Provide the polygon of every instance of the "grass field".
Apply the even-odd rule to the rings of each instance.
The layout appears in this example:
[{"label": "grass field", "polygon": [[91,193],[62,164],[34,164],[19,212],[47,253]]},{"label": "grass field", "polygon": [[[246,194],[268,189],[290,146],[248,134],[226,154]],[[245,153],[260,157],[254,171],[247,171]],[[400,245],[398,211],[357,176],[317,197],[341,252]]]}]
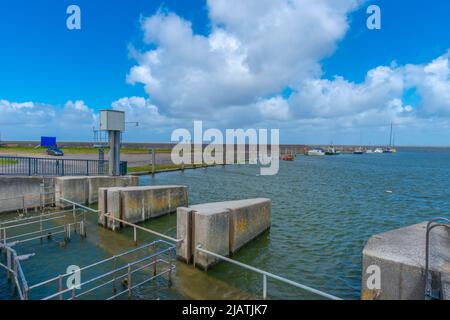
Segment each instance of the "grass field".
[{"label": "grass field", "polygon": [[[46,154],[47,148],[41,147],[16,146],[12,147],[8,146],[0,146],[0,153],[7,154],[19,154],[38,155],[42,155]],[[71,147],[69,148],[60,148],[66,155],[75,154],[98,154],[98,148],[80,147]],[[145,148],[122,148],[120,153],[127,154],[149,154],[149,149]],[[171,152],[171,149],[156,149],[156,153],[167,153]],[[109,148],[105,148],[105,152],[109,152]]]},{"label": "grass field", "polygon": [[[178,170],[182,168],[182,166],[181,165],[169,164],[156,164],[155,167],[155,172],[163,171]],[[128,167],[128,173],[138,173],[136,172],[143,173],[150,173],[152,172],[152,168],[151,163],[150,165],[140,166]],[[188,169],[193,168],[193,165],[185,165],[185,169]],[[196,167],[201,167],[202,165],[198,164],[200,165],[196,165]]]}]

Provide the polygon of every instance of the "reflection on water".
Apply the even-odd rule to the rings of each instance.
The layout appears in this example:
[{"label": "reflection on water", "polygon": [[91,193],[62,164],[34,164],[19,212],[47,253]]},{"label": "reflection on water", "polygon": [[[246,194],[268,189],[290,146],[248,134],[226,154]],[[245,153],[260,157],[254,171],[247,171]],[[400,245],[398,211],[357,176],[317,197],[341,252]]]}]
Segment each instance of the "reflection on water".
[{"label": "reflection on water", "polygon": [[[360,292],[361,255],[365,242],[371,235],[423,221],[450,212],[450,184],[449,179],[450,153],[442,152],[405,151],[395,155],[367,155],[361,156],[347,155],[317,158],[300,156],[293,162],[282,162],[278,176],[259,176],[259,167],[240,165],[200,169],[141,177],[141,184],[180,184],[189,186],[189,200],[191,204],[258,197],[269,197],[273,203],[271,229],[241,249],[232,258],[346,299],[358,299]],[[137,291],[133,298],[144,299],[247,299],[262,296],[262,277],[227,263],[221,263],[205,273],[177,261],[177,269],[173,285],[170,289],[163,283],[148,286]],[[47,257],[45,261],[36,256],[24,262],[27,274],[40,275],[28,282],[34,283],[64,271],[69,264],[85,265],[131,248],[132,229],[128,228],[116,233],[97,227],[95,216],[90,216],[88,228],[88,238],[82,242],[75,238],[66,248],[59,248],[58,244],[34,248]],[[277,299],[309,299],[318,297],[269,279],[268,284],[270,298]],[[176,236],[176,214],[145,222],[143,225],[172,236]],[[9,297],[4,281],[0,281],[0,299]],[[139,232],[139,244],[156,239],[151,236]],[[0,278],[5,279],[4,272],[0,270]]]}]

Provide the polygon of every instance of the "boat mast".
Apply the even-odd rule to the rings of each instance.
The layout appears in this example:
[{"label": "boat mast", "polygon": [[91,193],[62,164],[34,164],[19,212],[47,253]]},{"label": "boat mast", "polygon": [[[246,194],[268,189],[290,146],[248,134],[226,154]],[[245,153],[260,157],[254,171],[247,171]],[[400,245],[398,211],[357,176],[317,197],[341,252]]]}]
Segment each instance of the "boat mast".
[{"label": "boat mast", "polygon": [[390,134],[389,146],[392,147],[392,136],[393,128],[393,124],[391,121]]}]

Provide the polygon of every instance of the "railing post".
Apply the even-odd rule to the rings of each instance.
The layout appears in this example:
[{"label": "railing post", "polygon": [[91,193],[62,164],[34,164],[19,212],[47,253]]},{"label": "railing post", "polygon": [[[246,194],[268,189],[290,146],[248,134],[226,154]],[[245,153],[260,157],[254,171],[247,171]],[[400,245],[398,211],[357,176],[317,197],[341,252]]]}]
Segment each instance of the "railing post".
[{"label": "railing post", "polygon": [[116,286],[116,266],[117,260],[116,262],[117,258],[115,257],[114,257],[113,264],[113,271],[114,269],[113,278],[112,284],[113,290],[113,294],[116,294],[117,291]]},{"label": "railing post", "polygon": [[29,300],[29,290],[28,286],[25,286],[24,291],[24,300]]},{"label": "railing post", "polygon": [[59,299],[59,300],[63,300],[63,292],[62,294],[63,289],[62,276],[60,275],[58,275],[58,291],[60,292]]},{"label": "railing post", "polygon": [[6,247],[7,253],[7,277],[9,283],[11,280],[11,251],[7,248]]},{"label": "railing post", "polygon": [[263,275],[263,299],[266,300],[267,298],[267,277],[264,273]]},{"label": "railing post", "polygon": [[156,174],[155,173],[155,169],[156,155],[155,148],[153,148],[152,151],[152,175]]},{"label": "railing post", "polygon": [[155,277],[157,273],[157,260],[156,255],[153,259],[153,276]]},{"label": "railing post", "polygon": [[31,176],[32,174],[32,158],[28,158],[28,175]]},{"label": "railing post", "polygon": [[168,281],[168,286],[171,287],[172,283],[172,249],[169,249],[168,254],[169,258],[168,260],[169,264]]},{"label": "railing post", "polygon": [[42,217],[42,213],[40,216],[40,241],[42,245],[43,241],[43,236],[42,232],[43,230]]},{"label": "railing post", "polygon": [[131,281],[132,282],[131,266],[132,265],[128,264],[128,279],[127,277],[128,281],[128,295],[130,298],[132,293],[131,289],[132,285]]},{"label": "railing post", "polygon": [[[72,209],[73,218],[74,224],[74,231],[76,234],[76,208],[75,204],[73,204]],[[81,234],[81,229],[80,232]]]},{"label": "railing post", "polygon": [[135,225],[133,229],[134,229],[133,233],[134,231],[134,245],[137,246],[137,231]]},{"label": "railing post", "polygon": [[[18,274],[17,269],[17,263],[16,259],[18,258],[14,257],[13,260],[13,273],[14,271],[13,277],[14,275],[13,283],[16,290],[18,290],[18,279],[17,274]],[[17,281],[15,281],[16,279]]]},{"label": "railing post", "polygon": [[86,160],[86,171],[87,169],[86,175],[89,176],[89,160]]}]

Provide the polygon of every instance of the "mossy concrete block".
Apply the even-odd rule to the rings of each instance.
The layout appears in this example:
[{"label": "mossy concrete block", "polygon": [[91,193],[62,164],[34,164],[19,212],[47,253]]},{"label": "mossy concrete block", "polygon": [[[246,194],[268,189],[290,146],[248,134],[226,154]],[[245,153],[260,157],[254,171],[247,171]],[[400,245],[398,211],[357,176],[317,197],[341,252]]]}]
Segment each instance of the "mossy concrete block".
[{"label": "mossy concrete block", "polygon": [[271,199],[258,198],[256,199],[251,199],[239,201],[235,201],[229,206],[230,214],[230,253],[234,253],[243,246],[270,228],[271,224]]},{"label": "mossy concrete block", "polygon": [[[188,194],[186,186],[166,185],[168,186],[152,186],[130,187],[104,188],[99,188],[99,210],[100,212],[99,223],[105,226],[104,215],[107,212],[116,217],[128,222],[133,223],[143,222],[147,220],[171,213],[176,211],[179,206],[188,206]],[[117,229],[120,225],[107,226],[112,229]]]},{"label": "mossy concrete block", "polygon": [[193,239],[192,241],[193,233],[193,224],[192,226],[193,213],[192,209],[185,207],[177,207],[177,239],[182,239],[182,242],[177,243],[177,256],[180,260],[189,264],[192,260],[193,256]]},{"label": "mossy concrete block", "polygon": [[204,249],[225,256],[230,255],[271,227],[271,203],[270,199],[261,198],[244,200],[209,203],[191,206],[188,208],[179,208],[177,215],[177,233],[178,239],[183,239],[183,243],[179,245],[179,259],[187,262],[191,261],[193,255],[195,255],[195,264],[205,269],[215,264],[219,261],[210,255],[194,250],[199,244]]},{"label": "mossy concrete block", "polygon": [[57,192],[56,196],[57,204],[61,207],[67,207],[71,205],[66,202],[62,201],[59,198],[63,198],[79,204],[85,205],[88,204],[89,192],[89,188],[88,181],[87,177],[83,176],[78,177],[70,176],[65,177],[60,177],[56,178],[55,187]]},{"label": "mossy concrete block", "polygon": [[117,176],[113,177],[107,176],[88,176],[89,191],[89,195],[88,200],[89,204],[97,203],[98,199],[98,194],[99,188],[118,187],[139,186],[139,177],[133,176]]},{"label": "mossy concrete block", "polygon": [[[195,247],[200,244],[203,249],[225,256],[229,256],[229,237],[230,233],[229,229],[230,225],[229,220],[229,210],[225,208],[202,208],[202,210],[198,211],[194,207],[192,208],[194,211],[194,227],[195,233],[192,240]],[[215,264],[220,261],[216,258],[198,251],[195,257],[195,265],[205,269]]]}]

